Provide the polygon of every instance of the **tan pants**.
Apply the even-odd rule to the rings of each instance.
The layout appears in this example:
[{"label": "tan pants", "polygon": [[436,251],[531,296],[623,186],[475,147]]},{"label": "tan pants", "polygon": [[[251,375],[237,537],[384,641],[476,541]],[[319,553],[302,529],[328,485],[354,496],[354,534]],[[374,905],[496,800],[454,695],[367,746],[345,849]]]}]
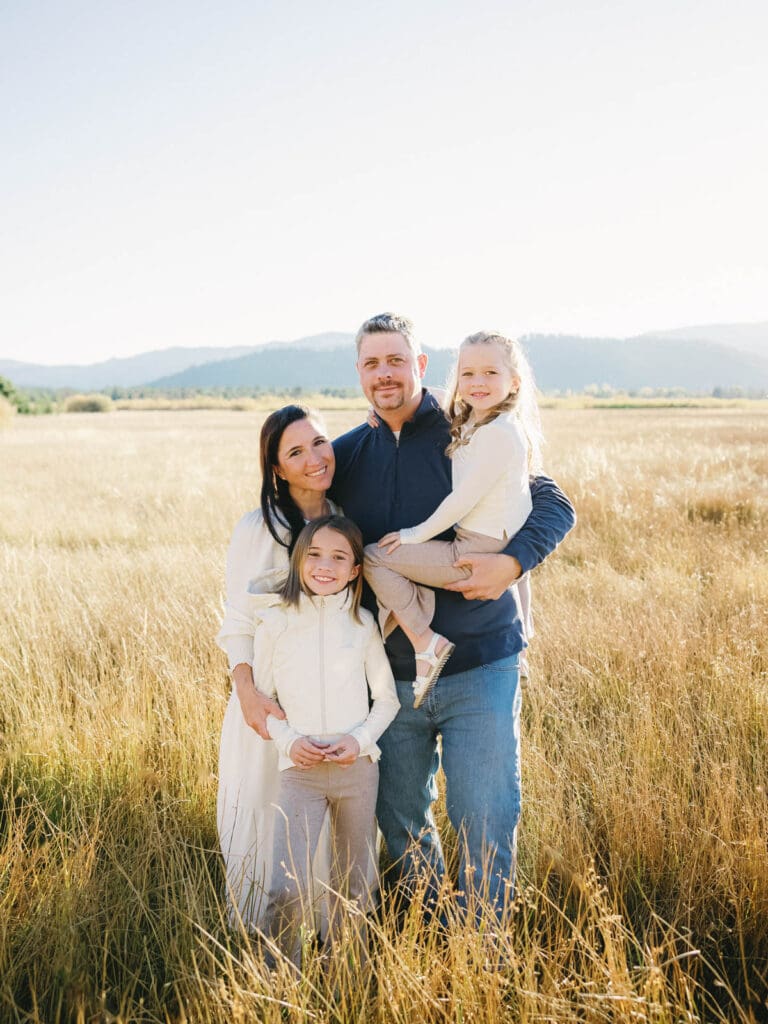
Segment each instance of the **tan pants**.
[{"label": "tan pants", "polygon": [[[508,542],[508,538],[494,538],[458,527],[453,542],[433,540],[418,544],[401,545],[390,555],[376,545],[369,545],[365,547],[364,575],[376,595],[379,606],[379,622],[385,639],[398,624],[390,617],[392,613],[416,634],[425,633],[434,617],[435,604],[434,593],[429,587],[443,588],[447,584],[463,580],[471,574],[469,568],[454,568],[453,563],[464,555],[486,553],[500,553]],[[524,625],[530,616],[526,575],[524,589],[525,593],[519,593],[518,600]]]},{"label": "tan pants", "polygon": [[360,910],[356,939],[360,944],[362,957],[365,949],[365,915],[372,906],[372,882],[377,876],[373,860],[376,854],[376,834],[375,811],[379,773],[378,764],[364,756],[348,767],[323,763],[308,770],[293,768],[282,771],[276,816],[272,876],[266,915],[266,932],[296,965],[301,967],[301,926],[306,923],[312,929],[313,911],[310,885],[311,867],[326,812],[330,811],[332,842],[331,886],[327,943],[332,942],[338,933],[343,912],[344,899],[355,902]]},{"label": "tan pants", "polygon": [[[385,639],[398,625],[392,618],[393,614],[414,633],[425,633],[434,616],[434,594],[429,588],[465,580],[471,575],[469,568],[454,568],[454,562],[466,555],[497,554],[507,546],[508,538],[488,537],[458,526],[455,541],[427,541],[423,544],[402,544],[389,555],[375,544],[368,544],[364,572],[379,604],[379,625]],[[530,606],[530,585],[527,571],[511,589],[515,593],[526,641],[535,633]]]}]

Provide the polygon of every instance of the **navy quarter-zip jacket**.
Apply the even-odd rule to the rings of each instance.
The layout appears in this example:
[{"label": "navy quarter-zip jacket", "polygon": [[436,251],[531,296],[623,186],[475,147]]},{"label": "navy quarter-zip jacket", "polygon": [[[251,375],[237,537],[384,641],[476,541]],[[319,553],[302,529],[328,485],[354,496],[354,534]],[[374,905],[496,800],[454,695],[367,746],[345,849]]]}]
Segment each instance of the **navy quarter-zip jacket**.
[{"label": "navy quarter-zip jacket", "polygon": [[[398,441],[383,420],[375,429],[363,424],[335,440],[336,468],[330,495],[359,526],[366,544],[377,542],[384,534],[420,523],[432,513],[451,490],[451,462],[444,452],[450,440],[448,423],[436,399],[425,391],[414,418],[403,425]],[[522,626],[513,596],[508,592],[496,601],[468,601],[460,594],[438,589],[433,627],[457,645],[442,674],[451,675],[491,663],[519,652],[523,647]],[[525,572],[535,567],[559,544],[575,523],[575,514],[570,502],[551,479],[541,476],[531,481],[533,509],[526,523],[504,549],[504,553],[515,556]],[[388,637],[386,648],[396,679],[414,679],[415,665],[412,646],[399,628]],[[367,586],[363,604],[375,613],[375,598]],[[453,533],[449,530],[438,539],[452,540]]]}]

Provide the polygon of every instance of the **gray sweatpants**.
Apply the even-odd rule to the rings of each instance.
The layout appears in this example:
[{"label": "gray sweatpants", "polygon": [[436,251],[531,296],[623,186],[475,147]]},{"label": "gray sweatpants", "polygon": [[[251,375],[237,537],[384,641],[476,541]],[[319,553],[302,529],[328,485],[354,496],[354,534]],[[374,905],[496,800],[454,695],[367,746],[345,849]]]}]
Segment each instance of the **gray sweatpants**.
[{"label": "gray sweatpants", "polygon": [[[365,546],[364,575],[375,594],[379,605],[379,621],[383,636],[387,637],[397,626],[392,613],[413,632],[420,634],[427,630],[434,616],[435,598],[431,587],[442,588],[447,584],[461,581],[471,575],[468,568],[454,568],[453,563],[464,555],[487,553],[500,553],[508,543],[508,538],[494,538],[458,527],[454,541],[433,540],[417,544],[403,544],[390,554],[375,544]],[[532,636],[529,578],[526,573],[514,586],[527,640]]]},{"label": "gray sweatpants", "polygon": [[364,920],[372,904],[371,881],[375,878],[376,834],[375,811],[379,773],[378,764],[363,756],[349,767],[323,763],[308,770],[290,768],[281,772],[275,824],[273,867],[266,917],[266,932],[297,966],[301,966],[301,925],[313,921],[312,894],[310,890],[311,868],[326,811],[330,809],[332,848],[331,885],[327,943],[332,942],[339,928],[344,900],[355,902],[360,910],[358,938],[365,943]]}]

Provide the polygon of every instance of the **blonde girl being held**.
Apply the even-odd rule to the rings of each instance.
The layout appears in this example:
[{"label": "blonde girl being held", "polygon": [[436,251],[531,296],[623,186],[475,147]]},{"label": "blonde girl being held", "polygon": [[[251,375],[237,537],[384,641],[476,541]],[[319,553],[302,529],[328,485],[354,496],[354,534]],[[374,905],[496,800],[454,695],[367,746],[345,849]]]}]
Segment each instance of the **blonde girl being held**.
[{"label": "blonde girl being held", "polygon": [[[481,331],[466,338],[460,347],[457,367],[446,406],[451,426],[451,441],[446,451],[452,457],[453,491],[425,522],[387,534],[365,550],[365,575],[377,597],[384,636],[399,624],[415,648],[417,675],[414,684],[414,707],[426,700],[454,647],[450,639],[435,632],[430,625],[434,612],[434,596],[429,587],[442,587],[465,578],[470,572],[461,560],[470,554],[501,551],[526,520],[531,510],[529,475],[539,472],[541,432],[532,373],[520,343],[497,332]],[[526,580],[518,589],[523,621],[530,620],[529,595]],[[432,540],[455,527],[454,541]]]}]

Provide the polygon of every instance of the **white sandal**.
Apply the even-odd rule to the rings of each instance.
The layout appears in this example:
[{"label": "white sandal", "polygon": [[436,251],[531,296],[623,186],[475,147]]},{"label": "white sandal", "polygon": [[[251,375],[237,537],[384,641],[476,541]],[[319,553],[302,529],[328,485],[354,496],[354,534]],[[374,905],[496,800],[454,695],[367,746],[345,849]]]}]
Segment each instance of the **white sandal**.
[{"label": "white sandal", "polygon": [[[429,665],[429,669],[426,675],[417,675],[413,684],[414,698],[413,708],[418,708],[430,694],[443,668],[455,649],[455,645],[440,634],[434,633],[431,641],[426,650],[421,652],[414,652],[417,661],[426,661]],[[446,640],[445,645],[438,655],[435,651],[436,645],[440,639]]]}]

